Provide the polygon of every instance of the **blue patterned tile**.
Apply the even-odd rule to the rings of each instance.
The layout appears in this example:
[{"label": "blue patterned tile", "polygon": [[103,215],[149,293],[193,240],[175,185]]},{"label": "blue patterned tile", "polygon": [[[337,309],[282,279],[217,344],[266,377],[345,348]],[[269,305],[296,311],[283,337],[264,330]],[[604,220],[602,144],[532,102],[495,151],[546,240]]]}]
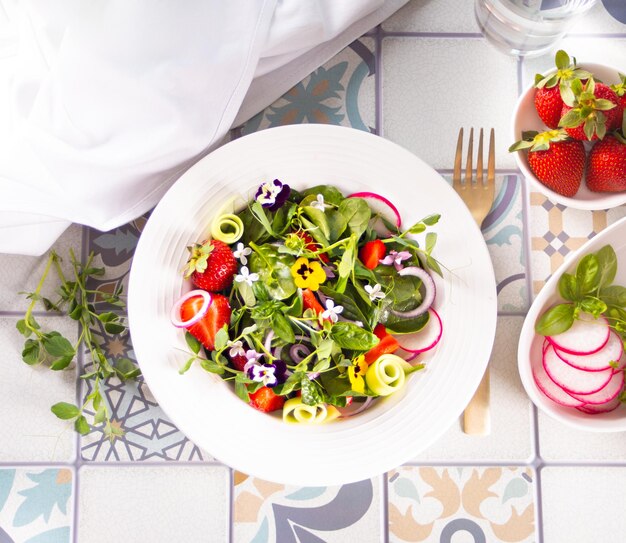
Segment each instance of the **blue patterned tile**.
[{"label": "blue patterned tile", "polygon": [[241,129],[242,136],[262,129],[289,124],[318,123],[342,125],[368,131],[375,132],[375,120],[374,75],[375,71],[374,52],[374,39],[362,38],[353,43],[290,90],[273,104],[245,123]]},{"label": "blue patterned tile", "polygon": [[[108,409],[111,414],[112,424],[123,429],[125,434],[111,442],[104,433],[102,426],[93,427],[88,435],[81,437],[81,456],[86,461],[147,461],[178,460],[182,461],[203,460],[207,455],[185,437],[168,418],[158,404],[141,376],[134,380],[122,381],[115,376],[106,380],[103,386],[103,395]],[[100,327],[92,330],[96,340],[100,342],[106,357],[114,367],[121,358],[126,358],[137,364],[129,335],[109,335]],[[93,391],[93,380],[85,380],[82,386],[83,398]],[[90,361],[85,368],[87,372],[91,370],[92,365]],[[90,416],[94,413],[86,410]]]},{"label": "blue patterned tile", "polygon": [[284,543],[311,542],[339,543],[351,540],[363,543],[376,543],[381,541],[382,528],[380,522],[380,485],[378,479],[366,480],[337,487],[293,487],[253,478],[241,473],[235,473],[234,504],[234,528],[235,540],[239,543],[268,543],[274,541]]},{"label": "blue patterned tile", "polygon": [[73,471],[67,468],[41,468],[34,466],[30,468],[0,469],[0,543],[69,543],[71,539],[73,511]]}]

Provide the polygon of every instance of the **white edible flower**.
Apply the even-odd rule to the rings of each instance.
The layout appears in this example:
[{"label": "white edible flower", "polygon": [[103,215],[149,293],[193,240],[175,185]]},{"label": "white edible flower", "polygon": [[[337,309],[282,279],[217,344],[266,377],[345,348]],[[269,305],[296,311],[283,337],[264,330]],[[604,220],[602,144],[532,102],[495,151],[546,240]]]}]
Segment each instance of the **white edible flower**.
[{"label": "white edible flower", "polygon": [[245,354],[245,350],[243,347],[243,342],[239,340],[234,342],[230,341],[229,340],[228,346],[230,347],[229,354],[230,357],[240,356],[244,356]]},{"label": "white edible flower", "polygon": [[325,208],[329,206],[324,202],[324,196],[321,194],[317,194],[316,200],[311,202],[310,206],[323,212],[325,212]]},{"label": "white edible flower", "polygon": [[372,286],[368,284],[364,287],[369,296],[371,301],[375,301],[378,299],[384,299],[387,295],[381,291],[381,284],[376,284]]},{"label": "white edible flower", "polygon": [[398,252],[394,250],[391,250],[386,257],[378,261],[384,265],[394,265],[395,269],[399,271],[403,268],[402,262],[411,258],[411,253],[407,251],[402,251]]},{"label": "white edible flower", "polygon": [[322,318],[331,320],[331,322],[336,323],[338,319],[339,314],[343,311],[344,307],[340,305],[335,306],[333,299],[328,298],[325,303],[326,309],[321,315]]},{"label": "white edible flower", "polygon": [[275,375],[275,366],[254,365],[250,373],[250,377],[253,381],[258,382],[262,382],[264,386],[274,386],[277,382],[277,378]]},{"label": "white edible flower", "polygon": [[245,247],[243,243],[239,242],[236,249],[233,253],[235,258],[240,260],[243,265],[247,265],[247,255],[250,255],[252,252],[251,248]]},{"label": "white edible flower", "polygon": [[234,276],[234,280],[239,283],[245,282],[251,287],[253,283],[259,279],[259,275],[256,273],[250,273],[248,268],[244,265],[240,270],[240,274]]}]

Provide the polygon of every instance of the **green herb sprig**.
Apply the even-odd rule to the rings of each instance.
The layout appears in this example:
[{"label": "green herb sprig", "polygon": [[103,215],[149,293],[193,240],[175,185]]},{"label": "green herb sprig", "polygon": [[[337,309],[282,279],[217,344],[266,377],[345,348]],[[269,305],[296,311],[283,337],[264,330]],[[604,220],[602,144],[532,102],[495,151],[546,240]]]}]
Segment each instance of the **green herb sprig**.
[{"label": "green herb sprig", "polygon": [[[66,370],[75,359],[82,345],[89,352],[95,369],[81,375],[81,379],[92,379],[92,390],[81,406],[65,402],[55,403],[50,410],[61,420],[73,420],[75,430],[83,435],[90,431],[90,424],[94,426],[102,425],[104,434],[111,440],[123,435],[123,430],[111,421],[111,413],[104,400],[101,387],[103,381],[115,375],[123,380],[135,379],[141,372],[128,358],[121,358],[112,366],[92,333],[92,326],[99,321],[107,334],[121,334],[127,331],[126,324],[118,314],[112,311],[98,312],[92,302],[95,296],[100,296],[106,304],[121,309],[126,304],[121,300],[122,288],[118,288],[111,294],[105,294],[87,287],[88,279],[104,275],[105,269],[93,266],[94,254],[89,255],[84,264],[80,263],[70,248],[69,259],[71,266],[71,276],[67,278],[61,266],[61,257],[54,251],[50,252],[41,278],[33,292],[22,292],[30,302],[23,318],[16,323],[17,330],[26,338],[22,352],[22,360],[30,366],[45,365],[54,371]],[[38,301],[47,311],[60,313],[66,311],[69,317],[79,323],[80,331],[77,341],[73,343],[57,331],[43,331],[33,314]],[[60,281],[55,300],[45,297],[40,293],[53,267]],[[92,410],[94,414],[90,423],[86,415],[86,409]]]}]

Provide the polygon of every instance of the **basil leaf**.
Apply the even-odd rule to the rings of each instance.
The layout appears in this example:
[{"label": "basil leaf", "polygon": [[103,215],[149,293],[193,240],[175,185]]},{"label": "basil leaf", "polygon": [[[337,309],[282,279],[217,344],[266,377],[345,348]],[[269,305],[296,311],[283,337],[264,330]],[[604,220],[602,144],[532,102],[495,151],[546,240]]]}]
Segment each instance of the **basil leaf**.
[{"label": "basil leaf", "polygon": [[293,343],[295,340],[295,334],[291,326],[289,319],[280,312],[275,312],[271,317],[271,324],[272,328],[277,336],[281,339],[287,343]]},{"label": "basil leaf", "polygon": [[302,401],[305,405],[314,406],[324,401],[324,395],[319,386],[315,382],[310,380],[307,374],[304,374],[301,379],[301,397]]},{"label": "basil leaf", "polygon": [[597,257],[593,254],[589,254],[582,258],[578,264],[576,270],[576,279],[579,296],[593,292],[598,287],[600,278],[599,269],[599,263]]},{"label": "basil leaf", "polygon": [[539,318],[535,325],[535,332],[544,336],[553,336],[567,331],[572,325],[574,321],[575,306],[572,304],[558,304],[547,311]]},{"label": "basil leaf", "polygon": [[611,245],[606,245],[595,253],[599,267],[599,289],[610,285],[615,279],[617,271],[617,258],[614,250]]},{"label": "basil leaf", "polygon": [[560,296],[566,300],[573,301],[577,301],[578,297],[577,293],[578,291],[576,277],[568,273],[564,273],[561,277],[558,284]]},{"label": "basil leaf", "polygon": [[380,340],[372,333],[352,323],[346,322],[339,322],[332,325],[330,336],[332,340],[336,342],[339,347],[351,350],[362,351],[367,351],[374,347]]},{"label": "basil leaf", "polygon": [[603,288],[600,292],[600,299],[605,302],[608,306],[612,306],[626,308],[626,287],[618,285],[613,285]]},{"label": "basil leaf", "polygon": [[583,299],[579,304],[580,309],[588,313],[591,313],[596,319],[603,313],[607,310],[607,304],[601,300],[595,297],[588,296]]}]

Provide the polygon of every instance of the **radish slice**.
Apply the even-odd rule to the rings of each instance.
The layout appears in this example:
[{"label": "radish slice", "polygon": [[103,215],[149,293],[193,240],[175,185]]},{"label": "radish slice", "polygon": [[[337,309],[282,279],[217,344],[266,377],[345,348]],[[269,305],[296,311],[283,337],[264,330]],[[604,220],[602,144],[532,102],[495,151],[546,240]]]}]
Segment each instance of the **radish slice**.
[{"label": "radish slice", "polygon": [[357,192],[346,197],[351,198],[361,198],[367,200],[368,204],[375,212],[379,213],[383,216],[387,217],[389,211],[391,211],[394,217],[394,220],[389,222],[394,222],[397,228],[400,229],[402,221],[399,212],[393,203],[383,196],[372,192]]},{"label": "radish slice", "polygon": [[432,307],[428,309],[430,316],[428,322],[424,328],[418,332],[411,334],[393,336],[398,340],[400,349],[414,354],[418,354],[429,350],[435,347],[439,342],[442,336],[443,331],[443,327],[441,319],[437,312]]},{"label": "radish slice", "polygon": [[600,405],[586,404],[576,408],[585,413],[594,415],[596,414],[607,413],[612,411],[618,408],[622,404],[618,394],[615,398],[608,402]]},{"label": "radish slice", "polygon": [[435,300],[436,290],[435,284],[430,274],[420,267],[414,266],[409,266],[398,271],[398,275],[405,276],[413,276],[422,280],[424,291],[422,303],[416,308],[406,312],[391,310],[391,313],[402,318],[413,318],[421,315],[427,311]]},{"label": "radish slice", "polygon": [[617,362],[621,359],[623,352],[623,343],[620,337],[611,330],[609,339],[603,348],[594,353],[586,355],[576,355],[567,353],[562,351],[557,348],[555,350],[560,359],[574,367],[586,371],[602,371],[611,367],[609,362]]},{"label": "radish slice", "polygon": [[555,384],[550,378],[546,372],[542,363],[538,358],[532,361],[532,373],[536,384],[543,394],[551,400],[560,405],[567,407],[578,407],[583,405],[582,401],[578,400],[565,392],[562,388]]},{"label": "radish slice", "polygon": [[592,394],[580,395],[582,394],[572,394],[573,397],[582,401],[587,405],[601,405],[609,402],[619,395],[624,385],[624,371],[616,371],[613,375],[606,386]]},{"label": "radish slice", "polygon": [[603,388],[610,380],[613,374],[612,368],[603,371],[589,372],[577,369],[562,361],[557,355],[552,345],[545,350],[543,357],[543,365],[549,377],[566,392],[570,394],[591,394],[596,392]]},{"label": "radish slice", "polygon": [[[187,328],[198,322],[200,320],[205,316],[212,302],[211,295],[206,291],[198,289],[190,291],[177,300],[171,310],[170,315],[170,320],[175,327],[182,328]],[[181,306],[188,300],[196,296],[203,297],[203,303],[198,312],[190,319],[186,321],[182,321],[180,317]]]},{"label": "radish slice", "polygon": [[583,355],[592,354],[602,349],[608,341],[610,333],[610,329],[607,322],[604,318],[596,319],[589,313],[580,313],[578,318],[566,332],[553,336],[547,336],[548,341],[552,343],[554,347],[566,353],[577,355]]}]

